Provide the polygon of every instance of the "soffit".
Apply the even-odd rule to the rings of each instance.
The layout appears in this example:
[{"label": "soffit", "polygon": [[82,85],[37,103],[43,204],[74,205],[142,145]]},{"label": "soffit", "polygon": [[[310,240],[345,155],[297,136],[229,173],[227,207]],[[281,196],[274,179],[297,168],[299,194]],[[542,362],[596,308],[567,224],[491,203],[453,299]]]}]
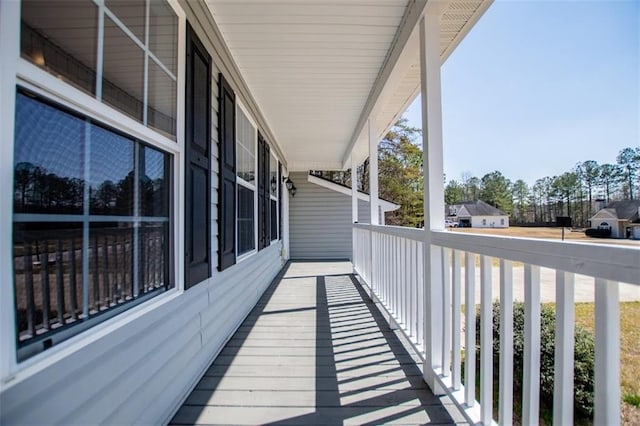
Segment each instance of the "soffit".
[{"label": "soffit", "polygon": [[[345,153],[353,143],[354,136],[361,130],[356,128],[379,77],[410,7],[415,4],[415,0],[332,0],[328,1],[300,0],[265,1],[261,0],[207,0],[208,5],[240,72],[277,142],[284,152],[290,170],[329,169],[343,169]],[[419,86],[419,67],[412,70],[412,65],[419,63],[417,36],[413,35],[403,51],[404,59],[394,68],[394,78],[377,101],[374,110],[380,133],[387,123],[393,123],[414,97]],[[441,39],[443,57],[454,45],[469,19],[464,17],[483,0],[445,3]]]}]

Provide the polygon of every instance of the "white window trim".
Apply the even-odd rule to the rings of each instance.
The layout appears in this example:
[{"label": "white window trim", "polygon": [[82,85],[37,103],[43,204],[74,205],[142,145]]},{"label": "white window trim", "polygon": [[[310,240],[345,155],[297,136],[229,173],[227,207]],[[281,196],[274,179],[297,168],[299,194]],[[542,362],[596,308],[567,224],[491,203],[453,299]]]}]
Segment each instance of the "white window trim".
[{"label": "white window trim", "polygon": [[278,175],[278,165],[280,161],[278,157],[274,152],[270,152],[270,161],[275,160],[276,186],[276,191],[275,195],[270,193],[270,200],[275,201],[276,203],[276,229],[277,227],[276,235],[277,235],[275,239],[271,239],[271,235],[269,236],[270,240],[270,246],[277,243],[281,240],[280,237],[280,215],[279,196],[281,189],[282,182],[277,182],[281,179]]},{"label": "white window trim", "polygon": [[[254,248],[251,250],[239,255],[238,232],[238,223],[239,203],[236,201],[235,221],[235,228],[234,232],[236,263],[239,263],[246,259],[251,257],[258,252],[258,241],[257,218],[258,203],[257,190],[258,168],[257,159],[257,143],[258,129],[257,124],[253,117],[248,111],[240,99],[236,98],[236,121],[234,124],[236,127],[236,138],[235,142],[236,146],[236,199],[239,200],[239,193],[237,185],[239,184],[248,189],[252,190],[254,202],[253,217]],[[238,172],[238,145],[240,145],[238,138],[238,126],[237,113],[238,109],[242,112],[254,129],[253,133],[254,155],[254,185],[239,177]]]},{"label": "white window trim", "polygon": [[[16,359],[15,324],[13,286],[5,292],[1,291],[0,303],[2,338],[0,345],[0,391],[51,365],[68,354],[84,348],[105,332],[124,327],[142,314],[161,307],[170,302],[184,291],[184,258],[179,254],[184,252],[183,230],[184,226],[183,206],[185,202],[184,187],[185,172],[184,159],[185,100],[186,32],[186,14],[176,0],[166,0],[178,17],[178,51],[176,97],[176,140],[172,139],[102,102],[98,98],[79,89],[20,57],[20,2],[0,2],[0,50],[9,56],[3,57],[3,65],[0,69],[0,93],[11,92],[12,104],[1,106],[0,121],[10,115],[9,123],[0,127],[0,134],[12,143],[0,144],[0,164],[10,165],[7,170],[13,170],[15,110],[15,93],[20,86],[63,106],[91,118],[172,155],[173,159],[173,201],[170,214],[174,223],[172,238],[173,242],[174,288],[127,310],[81,333],[19,363]],[[5,192],[9,202],[0,208],[1,229],[7,228],[10,235],[13,224],[11,217],[13,210],[13,188]],[[7,265],[5,274],[12,274],[12,243],[9,239],[0,249],[0,265]],[[95,0],[96,4],[101,5],[103,0]]]}]

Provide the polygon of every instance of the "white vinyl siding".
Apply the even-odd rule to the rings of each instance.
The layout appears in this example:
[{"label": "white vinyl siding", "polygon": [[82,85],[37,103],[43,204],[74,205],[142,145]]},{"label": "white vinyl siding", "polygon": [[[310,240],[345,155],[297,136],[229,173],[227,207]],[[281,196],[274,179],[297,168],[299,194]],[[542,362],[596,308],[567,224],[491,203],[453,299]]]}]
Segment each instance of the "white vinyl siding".
[{"label": "white vinyl siding", "polygon": [[[290,177],[294,182],[298,190],[295,197],[290,197],[290,247],[292,259],[350,259],[352,255],[352,210],[351,197],[312,183],[307,181],[307,173],[291,173]],[[359,222],[368,224],[370,214],[369,203],[359,199]]]}]

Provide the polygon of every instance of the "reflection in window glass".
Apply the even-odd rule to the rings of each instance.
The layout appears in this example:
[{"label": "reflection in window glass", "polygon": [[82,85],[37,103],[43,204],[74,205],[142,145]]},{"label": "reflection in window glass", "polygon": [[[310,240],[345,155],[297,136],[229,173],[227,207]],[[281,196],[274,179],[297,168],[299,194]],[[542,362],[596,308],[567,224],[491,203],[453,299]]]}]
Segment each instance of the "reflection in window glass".
[{"label": "reflection in window glass", "polygon": [[22,0],[21,51],[22,57],[64,79],[89,93],[95,94],[98,21],[98,7],[90,0]]},{"label": "reflection in window glass", "polygon": [[154,217],[168,217],[168,208],[169,160],[168,155],[147,146],[141,146],[140,187],[140,215]]},{"label": "reflection in window glass", "polygon": [[134,172],[133,168],[134,150],[134,142],[119,135],[95,125],[91,125],[90,150],[90,214],[122,215],[132,216],[134,205]]},{"label": "reflection in window glass", "polygon": [[110,18],[105,18],[104,29],[104,48],[102,97],[103,101],[128,114],[142,122],[143,102],[144,68],[144,51],[138,47]]},{"label": "reflection in window glass", "polygon": [[17,332],[18,342],[30,339],[44,332],[53,324],[77,321],[82,315],[83,288],[82,283],[83,259],[82,255],[83,227],[81,222],[30,222],[26,223],[14,222],[13,231],[14,257],[14,283],[16,306]]},{"label": "reflection in window glass", "polygon": [[176,82],[167,75],[153,60],[149,60],[148,67],[148,113],[147,118],[149,126],[163,131],[171,135],[175,135],[176,117]]},{"label": "reflection in window glass", "polygon": [[256,140],[255,129],[249,120],[241,109],[237,107],[237,128],[236,132],[237,142],[237,176],[248,183],[254,184],[255,178],[255,142]]},{"label": "reflection in window glass", "polygon": [[238,255],[248,252],[255,249],[254,228],[254,191],[251,190],[241,185],[238,185],[238,218],[237,223],[238,239]]},{"label": "reflection in window glass", "polygon": [[22,94],[17,94],[15,128],[14,171],[15,186],[14,191],[14,213],[83,213],[84,172],[84,144],[85,122],[79,118]]},{"label": "reflection in window glass", "polygon": [[132,222],[94,222],[90,223],[88,252],[89,272],[88,286],[89,304],[89,315],[95,314],[107,308],[133,299],[136,295],[134,285],[134,278],[132,274],[134,257],[134,227]]},{"label": "reflection in window glass", "polygon": [[177,46],[178,20],[175,14],[166,1],[162,0],[150,0],[149,11],[149,47],[152,53],[175,75],[177,62]]},{"label": "reflection in window glass", "polygon": [[269,189],[271,197],[277,197],[278,185],[278,163],[276,159],[273,155],[270,155],[270,161],[269,165],[270,169],[269,174]]},{"label": "reflection in window glass", "polygon": [[271,241],[277,240],[278,236],[278,232],[277,207],[277,201],[272,199],[270,201],[270,227],[271,235],[270,237]]},{"label": "reflection in window glass", "polygon": [[140,41],[144,43],[145,37],[144,38],[146,0],[105,0],[105,4],[111,12],[113,12],[116,16]]},{"label": "reflection in window glass", "polygon": [[168,259],[169,249],[169,225],[167,221],[162,222],[142,222],[139,231],[140,250],[139,275],[139,289],[140,293],[146,293],[164,287],[169,279],[169,264]]}]

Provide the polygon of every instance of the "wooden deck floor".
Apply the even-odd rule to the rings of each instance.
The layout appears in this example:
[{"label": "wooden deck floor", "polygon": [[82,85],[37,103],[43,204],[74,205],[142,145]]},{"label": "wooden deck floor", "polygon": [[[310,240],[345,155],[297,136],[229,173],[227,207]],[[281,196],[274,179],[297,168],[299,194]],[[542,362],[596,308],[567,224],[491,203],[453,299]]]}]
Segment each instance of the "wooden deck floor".
[{"label": "wooden deck floor", "polygon": [[171,424],[322,424],[450,424],[463,421],[455,407],[442,398],[434,396],[425,385],[412,354],[408,352],[372,303],[368,299],[351,273],[351,262],[294,262],[289,264],[283,276],[271,286],[207,372],[172,420]]}]

